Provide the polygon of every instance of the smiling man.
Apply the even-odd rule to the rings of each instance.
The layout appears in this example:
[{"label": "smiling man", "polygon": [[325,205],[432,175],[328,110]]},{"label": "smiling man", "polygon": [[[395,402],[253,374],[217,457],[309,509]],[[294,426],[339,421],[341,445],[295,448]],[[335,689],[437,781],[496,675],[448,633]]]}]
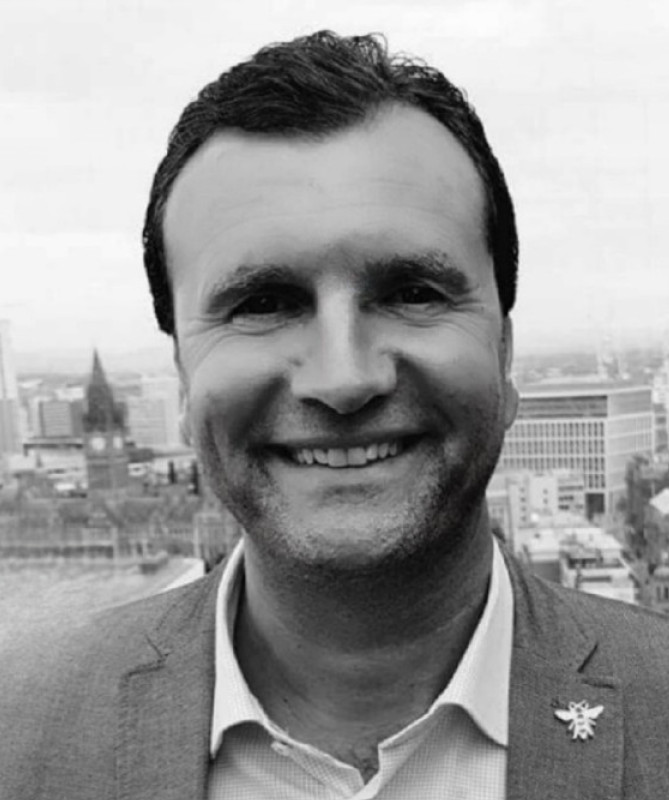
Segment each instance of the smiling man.
[{"label": "smiling man", "polygon": [[0,732],[4,732],[0,769],[11,798],[230,798],[530,799],[668,797],[668,630],[665,618],[548,585],[526,573],[491,535],[484,494],[518,403],[510,375],[518,245],[512,201],[478,118],[461,93],[435,70],[388,54],[378,37],[343,38],[323,32],[266,49],[206,87],[180,118],[154,182],[144,230],[145,261],[160,327],[172,336],[184,396],[184,419],[212,490],[240,521],[246,533],[226,564],[187,588],[104,614],[48,645],[48,668],[21,649],[5,659],[1,677]]},{"label": "smiling man", "polygon": [[365,570],[367,591],[381,578],[395,604],[405,602],[395,593],[407,567],[420,563],[417,591],[426,591],[433,572],[442,593],[453,594],[443,574],[481,573],[479,591],[484,596],[492,545],[481,512],[484,491],[515,410],[515,392],[507,377],[511,358],[511,322],[502,310],[486,240],[486,201],[482,182],[462,145],[437,121],[418,108],[390,102],[356,125],[323,137],[252,136],[238,131],[216,132],[189,161],[174,184],[164,213],[164,240],[174,301],[176,350],[194,441],[214,490],[243,522],[249,534],[245,566],[250,596],[268,580],[278,586],[316,568],[330,574],[324,587],[308,584],[314,602],[348,590],[345,583]]}]

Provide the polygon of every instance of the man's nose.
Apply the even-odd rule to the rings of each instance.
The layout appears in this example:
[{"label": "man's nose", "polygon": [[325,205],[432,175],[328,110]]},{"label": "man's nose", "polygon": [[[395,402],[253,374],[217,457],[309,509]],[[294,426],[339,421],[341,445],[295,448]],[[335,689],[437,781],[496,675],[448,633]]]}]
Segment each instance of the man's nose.
[{"label": "man's nose", "polygon": [[292,377],[292,392],[300,400],[316,400],[340,414],[351,414],[363,408],[375,397],[389,395],[394,389],[397,381],[395,361],[374,332],[373,327],[360,311],[346,307],[341,304],[334,304],[316,315],[308,329],[304,331],[304,349]]}]

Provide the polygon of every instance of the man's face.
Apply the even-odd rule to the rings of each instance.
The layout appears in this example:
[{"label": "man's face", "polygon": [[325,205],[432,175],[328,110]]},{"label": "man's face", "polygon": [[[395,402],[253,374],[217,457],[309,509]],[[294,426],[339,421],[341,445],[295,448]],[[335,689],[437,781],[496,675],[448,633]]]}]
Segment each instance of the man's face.
[{"label": "man's face", "polygon": [[502,317],[484,226],[484,190],[472,162],[451,134],[429,115],[412,108],[392,107],[374,120],[317,142],[228,131],[215,135],[191,159],[175,183],[166,210],[164,232],[175,305],[178,360],[193,439],[212,488],[242,521],[255,552],[312,565],[364,569],[457,541],[477,510],[515,409],[513,392],[504,377],[510,362],[510,327]]}]

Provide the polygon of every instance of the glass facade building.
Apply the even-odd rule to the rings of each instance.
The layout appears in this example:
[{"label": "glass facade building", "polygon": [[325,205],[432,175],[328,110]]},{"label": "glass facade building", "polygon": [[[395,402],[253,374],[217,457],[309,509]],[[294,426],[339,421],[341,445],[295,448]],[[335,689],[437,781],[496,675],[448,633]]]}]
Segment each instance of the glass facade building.
[{"label": "glass facade building", "polygon": [[625,473],[628,462],[634,454],[652,455],[654,447],[654,421],[650,386],[596,383],[592,384],[542,384],[521,389],[518,414],[515,422],[507,433],[499,468],[512,470],[527,469],[538,473],[562,468],[583,474],[586,496],[586,512],[589,516],[614,511],[616,502],[625,492]]}]

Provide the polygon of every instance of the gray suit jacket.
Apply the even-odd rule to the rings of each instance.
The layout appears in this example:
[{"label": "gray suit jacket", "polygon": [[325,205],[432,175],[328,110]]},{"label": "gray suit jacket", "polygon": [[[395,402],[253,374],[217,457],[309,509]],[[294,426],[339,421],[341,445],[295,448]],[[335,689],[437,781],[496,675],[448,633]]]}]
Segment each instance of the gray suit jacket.
[{"label": "gray suit jacket", "polygon": [[[98,615],[68,632],[53,630],[39,638],[15,643],[0,656],[0,800],[200,800],[206,797],[210,721],[213,690],[214,609],[219,570],[186,587]],[[510,697],[510,736],[507,783],[507,800],[619,800],[664,800],[669,797],[669,620],[651,612],[569,591],[539,580],[509,558],[515,603],[514,641]],[[591,740],[572,740],[565,723],[555,719],[554,710],[579,700],[604,707]]]}]

